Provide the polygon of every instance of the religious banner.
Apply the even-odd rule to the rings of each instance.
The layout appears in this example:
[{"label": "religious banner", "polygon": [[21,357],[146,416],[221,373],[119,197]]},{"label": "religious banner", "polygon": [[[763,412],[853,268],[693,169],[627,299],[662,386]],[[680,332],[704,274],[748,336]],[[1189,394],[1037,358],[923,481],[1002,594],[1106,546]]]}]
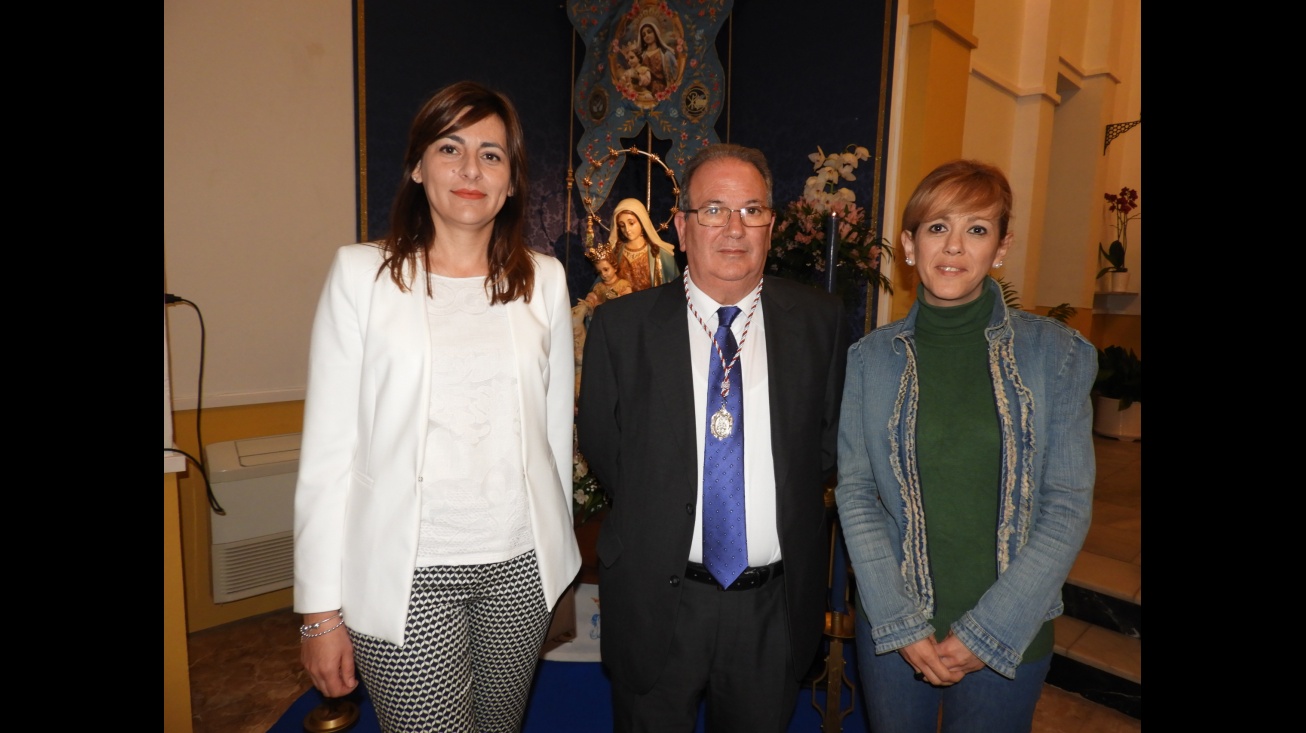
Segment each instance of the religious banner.
[{"label": "religious banner", "polygon": [[725,89],[723,70],[715,49],[716,35],[732,7],[733,0],[570,0],[567,6],[568,17],[586,45],[586,57],[574,87],[575,113],[585,127],[576,149],[584,161],[580,191],[590,212],[598,209],[606,199],[625,162],[627,156],[611,154],[625,146],[621,139],[634,137],[647,125],[653,136],[673,143],[665,162],[677,175],[697,149],[719,141],[713,128],[722,108]]}]

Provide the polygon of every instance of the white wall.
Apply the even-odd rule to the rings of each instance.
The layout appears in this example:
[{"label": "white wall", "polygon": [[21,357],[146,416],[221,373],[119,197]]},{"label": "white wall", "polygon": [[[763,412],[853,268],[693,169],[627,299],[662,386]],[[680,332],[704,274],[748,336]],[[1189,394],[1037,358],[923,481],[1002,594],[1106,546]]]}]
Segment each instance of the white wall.
[{"label": "white wall", "polygon": [[[196,303],[207,330],[204,382],[204,407],[302,399],[306,379],[307,351],[313,311],[334,248],[356,240],[352,9],[350,0],[222,0],[164,0],[164,271],[166,291]],[[175,409],[195,407],[200,357],[200,325],[193,308],[175,304],[167,310]]]}]

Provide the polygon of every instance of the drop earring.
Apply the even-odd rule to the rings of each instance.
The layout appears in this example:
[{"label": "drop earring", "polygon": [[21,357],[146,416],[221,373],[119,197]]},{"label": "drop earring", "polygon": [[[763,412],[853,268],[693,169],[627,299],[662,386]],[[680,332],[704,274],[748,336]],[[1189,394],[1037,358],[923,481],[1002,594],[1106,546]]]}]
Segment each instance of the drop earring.
[{"label": "drop earring", "polygon": [[994,264],[994,269],[999,269],[1003,267],[1003,261],[999,261]]},{"label": "drop earring", "polygon": [[905,259],[905,264],[909,266],[914,266],[914,260],[909,257]]}]

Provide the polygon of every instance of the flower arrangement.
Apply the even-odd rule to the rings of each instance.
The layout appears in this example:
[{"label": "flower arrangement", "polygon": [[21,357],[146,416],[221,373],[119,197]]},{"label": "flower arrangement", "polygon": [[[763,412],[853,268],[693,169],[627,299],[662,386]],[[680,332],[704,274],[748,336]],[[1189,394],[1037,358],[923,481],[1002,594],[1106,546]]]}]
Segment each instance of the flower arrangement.
[{"label": "flower arrangement", "polygon": [[856,181],[855,171],[860,162],[869,158],[868,148],[849,144],[842,152],[827,154],[818,146],[816,153],[807,156],[813,163],[814,175],[806,180],[802,196],[779,211],[772,235],[767,268],[769,272],[803,281],[824,276],[827,246],[826,229],[832,212],[838,215],[838,234],[836,282],[841,291],[856,280],[874,281],[886,292],[892,292],[891,282],[879,272],[880,256],[892,257],[892,247],[887,239],[880,237],[875,220],[860,206],[855,203],[855,192],[839,185],[840,181]]},{"label": "flower arrangement", "polygon": [[1099,252],[1110,264],[1100,270],[1096,277],[1100,278],[1108,272],[1128,272],[1125,262],[1127,248],[1127,238],[1128,222],[1140,218],[1141,214],[1130,214],[1138,207],[1139,195],[1136,189],[1123,187],[1118,194],[1107,193],[1103,196],[1108,203],[1109,211],[1113,213],[1115,218],[1116,239],[1106,248],[1099,242]]},{"label": "flower arrangement", "polygon": [[573,510],[583,523],[608,504],[607,497],[597,479],[589,470],[588,464],[578,449],[575,427],[573,429]]}]

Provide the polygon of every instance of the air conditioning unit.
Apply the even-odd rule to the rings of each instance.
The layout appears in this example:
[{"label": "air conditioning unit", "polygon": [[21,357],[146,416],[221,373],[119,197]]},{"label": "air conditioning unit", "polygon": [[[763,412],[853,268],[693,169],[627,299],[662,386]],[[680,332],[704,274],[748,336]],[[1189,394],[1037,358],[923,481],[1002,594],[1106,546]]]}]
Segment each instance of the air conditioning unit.
[{"label": "air conditioning unit", "polygon": [[301,434],[295,433],[210,444],[205,448],[211,488],[218,503],[226,512],[225,516],[211,513],[211,559],[213,595],[215,603],[224,603],[290,587],[293,583],[293,503],[298,467]]}]

